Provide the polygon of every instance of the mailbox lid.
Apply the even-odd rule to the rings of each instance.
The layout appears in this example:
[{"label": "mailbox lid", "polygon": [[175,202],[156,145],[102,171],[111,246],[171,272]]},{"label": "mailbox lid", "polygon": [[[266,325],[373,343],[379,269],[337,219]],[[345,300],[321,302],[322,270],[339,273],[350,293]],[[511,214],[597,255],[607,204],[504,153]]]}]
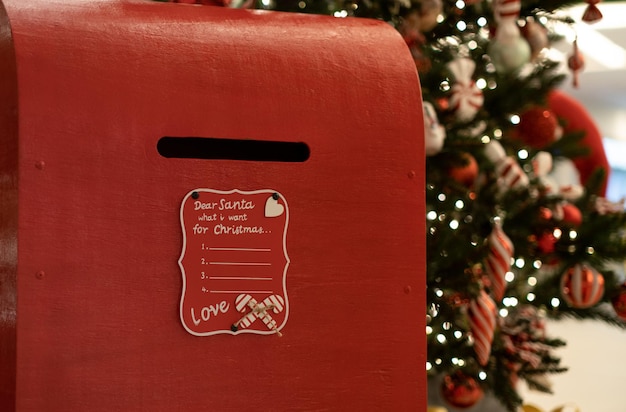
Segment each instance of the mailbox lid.
[{"label": "mailbox lid", "polygon": [[[423,296],[423,154],[419,81],[407,49],[396,32],[381,22],[133,1],[6,1],[16,53],[19,112],[19,252],[17,256],[17,372],[15,397],[19,409],[159,410],[194,409],[342,410],[347,402],[356,409],[413,410],[425,403]],[[290,260],[285,282],[291,310],[280,337],[245,334],[198,337],[187,333],[180,321],[181,272],[177,263],[183,246],[179,211],[185,195],[198,187],[220,191],[273,189],[285,197],[290,210],[286,247]],[[163,136],[220,138],[307,143],[311,154],[306,162],[276,162],[164,158],[156,148]]]}]

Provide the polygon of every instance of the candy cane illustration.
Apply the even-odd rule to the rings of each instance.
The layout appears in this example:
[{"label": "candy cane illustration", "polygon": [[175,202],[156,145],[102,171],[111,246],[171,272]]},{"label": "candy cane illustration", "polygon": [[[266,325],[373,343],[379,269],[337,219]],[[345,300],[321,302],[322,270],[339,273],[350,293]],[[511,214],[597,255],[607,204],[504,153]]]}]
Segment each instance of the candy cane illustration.
[{"label": "candy cane illustration", "polygon": [[277,314],[284,310],[284,299],[278,295],[271,295],[266,298],[260,303],[249,294],[241,294],[237,296],[235,303],[236,310],[243,313],[250,307],[251,311],[242,317],[239,321],[232,325],[231,330],[236,331],[240,328],[247,328],[257,319],[261,319],[268,329],[275,331],[280,337],[281,335],[277,328],[277,324],[268,311],[271,310]]}]

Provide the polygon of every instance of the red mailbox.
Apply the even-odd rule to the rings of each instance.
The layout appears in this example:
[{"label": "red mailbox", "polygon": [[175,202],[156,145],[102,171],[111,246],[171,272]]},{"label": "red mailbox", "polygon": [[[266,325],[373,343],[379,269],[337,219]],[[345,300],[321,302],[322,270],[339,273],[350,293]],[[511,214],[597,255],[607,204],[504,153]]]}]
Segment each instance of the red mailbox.
[{"label": "red mailbox", "polygon": [[425,411],[424,227],[423,130],[419,82],[413,62],[400,36],[384,22],[129,0],[0,0],[0,24],[0,409],[26,411]]}]

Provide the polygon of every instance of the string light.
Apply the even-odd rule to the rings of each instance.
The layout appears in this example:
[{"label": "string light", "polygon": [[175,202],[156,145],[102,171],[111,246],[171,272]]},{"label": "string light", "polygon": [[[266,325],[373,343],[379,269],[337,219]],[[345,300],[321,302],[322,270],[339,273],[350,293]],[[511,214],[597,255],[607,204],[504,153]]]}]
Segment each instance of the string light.
[{"label": "string light", "polygon": [[571,230],[569,233],[569,237],[572,241],[573,240],[577,238],[577,232],[575,230]]},{"label": "string light", "polygon": [[460,199],[455,202],[455,207],[457,210],[461,210],[463,209],[465,205],[463,201],[463,200]]},{"label": "string light", "polygon": [[436,338],[439,343],[444,344],[447,340],[444,334],[438,334]]},{"label": "string light", "polygon": [[512,124],[515,125],[519,124],[521,120],[520,116],[516,114],[512,115],[511,115],[510,119],[509,119]]},{"label": "string light", "polygon": [[517,298],[512,296],[510,297],[505,297],[503,300],[503,304],[508,307],[513,307],[517,306],[519,302]]},{"label": "string light", "polygon": [[515,266],[521,269],[522,268],[525,266],[525,260],[522,258],[517,258],[515,261]]},{"label": "string light", "polygon": [[499,313],[502,318],[503,318],[507,317],[509,312],[508,311],[506,308],[503,308],[499,310]]},{"label": "string light", "polygon": [[487,377],[487,373],[483,371],[480,371],[478,375],[479,379],[485,381]]},{"label": "string light", "polygon": [[538,269],[540,269],[542,266],[542,261],[540,260],[535,260],[532,265],[533,265],[533,268]]},{"label": "string light", "polygon": [[484,90],[487,86],[487,82],[484,78],[480,78],[476,80],[476,85],[479,89]]},{"label": "string light", "polygon": [[427,361],[426,364],[426,370],[428,371],[432,370],[433,367],[431,362]]},{"label": "string light", "polygon": [[456,220],[451,220],[449,224],[449,227],[453,230],[454,230],[458,229],[459,225],[459,222]]},{"label": "string light", "polygon": [[526,298],[528,302],[533,302],[535,300],[536,296],[535,294],[531,292],[532,293],[528,293]]},{"label": "string light", "polygon": [[510,283],[511,282],[515,279],[515,275],[514,273],[509,271],[505,273],[505,280]]},{"label": "string light", "polygon": [[523,149],[522,149],[518,151],[518,158],[522,160],[524,160],[528,158],[529,157],[529,153],[527,150]]},{"label": "string light", "polygon": [[560,306],[560,300],[558,298],[554,297],[555,298],[552,298],[550,303],[552,307],[556,308]]},{"label": "string light", "polygon": [[433,221],[437,219],[437,212],[433,210],[432,210],[428,212],[426,216],[429,221]]},{"label": "string light", "polygon": [[535,286],[537,283],[537,278],[532,276],[527,279],[527,281],[528,285],[533,286]]},{"label": "string light", "polygon": [[457,339],[461,339],[463,335],[463,334],[460,330],[456,330],[455,332],[454,330],[453,336]]},{"label": "string light", "polygon": [[458,22],[456,26],[459,31],[465,31],[467,28],[467,24],[463,21],[462,20]]},{"label": "string light", "polygon": [[457,8],[461,10],[465,8],[465,2],[462,0],[458,0],[455,4]]},{"label": "string light", "polygon": [[486,18],[481,16],[477,20],[477,24],[481,27],[485,27],[487,24],[487,20]]}]

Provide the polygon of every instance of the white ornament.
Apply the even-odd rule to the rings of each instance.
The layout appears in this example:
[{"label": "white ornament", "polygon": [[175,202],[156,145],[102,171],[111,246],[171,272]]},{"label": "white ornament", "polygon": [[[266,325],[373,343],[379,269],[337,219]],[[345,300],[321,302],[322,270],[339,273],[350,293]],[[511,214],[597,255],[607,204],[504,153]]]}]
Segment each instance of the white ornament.
[{"label": "white ornament", "polygon": [[578,171],[574,164],[571,160],[564,158],[559,158],[554,160],[551,154],[541,150],[532,160],[533,170],[535,175],[543,187],[547,195],[560,196],[567,200],[574,201],[580,198],[584,193],[584,189],[580,182],[580,176]]},{"label": "white ornament", "polygon": [[496,38],[500,37],[500,40],[504,40],[508,38],[520,36],[520,31],[516,23],[521,7],[521,1],[517,0],[495,0],[493,3],[494,17],[498,25],[496,34]]},{"label": "white ornament", "polygon": [[496,33],[489,47],[488,53],[497,71],[506,73],[517,70],[530,61],[531,55],[531,49],[528,43],[521,35],[517,22],[521,5],[521,2],[517,0],[494,0],[494,15],[497,25]]},{"label": "white ornament", "polygon": [[484,99],[483,93],[477,86],[475,82],[472,78],[475,68],[475,62],[468,58],[457,58],[448,63],[447,67],[454,76],[454,83],[451,88],[451,96],[449,102],[450,107],[454,112],[457,119],[462,122],[468,122],[472,120],[483,105]]},{"label": "white ornament", "polygon": [[552,170],[549,174],[548,177],[552,178],[557,184],[559,194],[564,198],[571,201],[575,201],[584,195],[584,189],[580,182],[580,175],[572,160],[565,158],[558,158],[554,163]]},{"label": "white ornament", "polygon": [[507,156],[505,151],[499,142],[492,140],[484,147],[484,154],[495,166],[495,171],[498,179],[497,182],[500,192],[503,193],[511,189],[516,189],[528,186],[529,182],[528,177],[513,157]]},{"label": "white ornament", "polygon": [[426,156],[432,156],[440,152],[443,147],[446,136],[446,132],[444,127],[439,122],[436,111],[430,102],[423,102],[424,130],[425,150]]}]

